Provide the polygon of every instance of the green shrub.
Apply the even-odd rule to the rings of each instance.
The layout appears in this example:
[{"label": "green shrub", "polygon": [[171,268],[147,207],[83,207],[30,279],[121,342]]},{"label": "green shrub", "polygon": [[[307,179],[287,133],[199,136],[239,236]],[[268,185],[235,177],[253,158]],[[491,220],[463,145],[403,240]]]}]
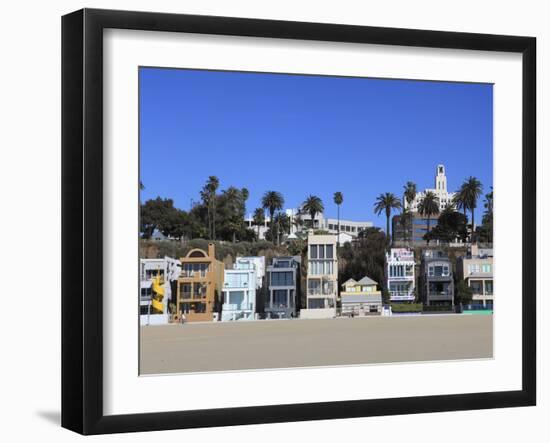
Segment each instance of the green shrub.
[{"label": "green shrub", "polygon": [[392,312],[397,313],[407,313],[422,312],[423,310],[423,305],[420,303],[393,303],[391,304]]}]

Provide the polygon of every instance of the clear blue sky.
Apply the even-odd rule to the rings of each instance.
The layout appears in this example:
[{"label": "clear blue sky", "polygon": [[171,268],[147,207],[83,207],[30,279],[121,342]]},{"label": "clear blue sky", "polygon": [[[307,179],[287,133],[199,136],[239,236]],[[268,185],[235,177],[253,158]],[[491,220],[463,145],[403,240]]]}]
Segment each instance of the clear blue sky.
[{"label": "clear blue sky", "polygon": [[[146,187],[141,196],[142,201],[159,196],[173,199],[177,207],[188,210],[192,199],[198,202],[200,189],[210,175],[219,176],[221,190],[231,185],[249,188],[248,214],[260,205],[261,196],[269,189],[283,193],[286,208],[297,207],[310,194],[318,195],[324,202],[326,216],[337,216],[332,194],[338,190],[345,195],[340,218],[372,221],[378,226],[385,227],[385,217],[374,215],[373,206],[378,194],[391,191],[401,197],[403,186],[409,180],[416,182],[419,190],[433,186],[436,164],[446,165],[449,191],[455,191],[466,177],[472,175],[481,180],[487,193],[493,181],[493,98],[492,85],[356,78],[145,68],[140,68],[140,177]],[[475,220],[480,221],[483,206],[481,198]]]}]

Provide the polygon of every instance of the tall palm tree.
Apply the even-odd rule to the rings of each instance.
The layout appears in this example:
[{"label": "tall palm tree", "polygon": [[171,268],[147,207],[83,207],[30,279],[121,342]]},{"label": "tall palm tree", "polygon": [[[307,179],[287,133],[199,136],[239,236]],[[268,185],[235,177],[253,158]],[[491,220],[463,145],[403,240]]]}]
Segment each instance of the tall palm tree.
[{"label": "tall palm tree", "polygon": [[265,209],[263,208],[256,208],[253,214],[253,222],[257,227],[257,234],[258,240],[260,237],[260,226],[262,226],[265,222]]},{"label": "tall palm tree", "polygon": [[404,199],[407,203],[407,207],[410,208],[416,197],[417,191],[417,187],[415,183],[411,181],[408,181],[404,187]]},{"label": "tall palm tree", "polygon": [[278,212],[275,216],[276,223],[277,227],[277,243],[280,244],[280,239],[281,241],[282,234],[290,234],[291,225],[290,218],[284,213]]},{"label": "tall palm tree", "polygon": [[340,238],[339,236],[340,234],[340,206],[343,202],[344,201],[343,194],[340,192],[335,192],[333,197],[334,201],[334,202],[337,206],[338,210],[338,216],[337,235],[338,233],[337,241],[337,245],[339,248],[340,244],[339,242]]},{"label": "tall palm tree", "polygon": [[409,207],[402,210],[401,216],[399,218],[399,224],[404,234],[402,239],[406,242],[410,241],[409,233],[411,232],[412,228],[412,222],[413,216],[412,212]]},{"label": "tall palm tree", "polygon": [[390,241],[390,221],[391,211],[395,209],[401,209],[402,205],[399,199],[392,193],[387,192],[379,195],[376,200],[374,210],[377,215],[380,215],[384,210],[386,217],[386,233],[388,245],[389,247]]},{"label": "tall palm tree", "polygon": [[[262,207],[268,211],[270,216],[270,227],[273,234],[274,222],[274,218],[275,212],[282,209],[284,204],[284,199],[281,193],[274,191],[266,191],[262,198]],[[278,238],[278,234],[276,237]]]},{"label": "tall palm tree", "polygon": [[[427,232],[429,235],[430,229],[430,221],[432,216],[439,214],[439,202],[437,196],[432,191],[428,191],[420,203],[418,208],[419,212],[422,216],[427,218]],[[429,236],[427,242],[429,245]]]},{"label": "tall palm tree", "polygon": [[458,209],[456,210],[462,210],[463,213],[467,220],[467,214],[468,206],[465,188],[464,183],[461,187],[455,194],[452,201],[453,205]]},{"label": "tall palm tree", "polygon": [[477,205],[478,198],[482,195],[483,187],[481,183],[476,177],[470,176],[462,185],[464,189],[466,203],[471,212],[471,216],[472,232],[474,232],[475,226],[474,212]]},{"label": "tall palm tree", "polygon": [[224,227],[230,231],[232,235],[232,242],[235,243],[237,234],[242,228],[244,223],[244,201],[243,192],[234,186],[230,186],[225,190],[221,192],[224,200],[224,207],[226,208],[227,214],[225,218]]},{"label": "tall palm tree", "polygon": [[219,187],[220,183],[218,177],[210,175],[201,193],[203,200],[207,205],[207,209],[209,220],[209,226],[211,223],[211,232],[210,236],[213,241],[216,237],[216,227],[215,223],[216,219],[216,192]]},{"label": "tall palm tree", "polygon": [[302,210],[310,214],[311,220],[311,225],[313,229],[315,225],[315,218],[318,213],[322,213],[324,211],[324,207],[321,199],[317,196],[309,195],[302,205]]}]

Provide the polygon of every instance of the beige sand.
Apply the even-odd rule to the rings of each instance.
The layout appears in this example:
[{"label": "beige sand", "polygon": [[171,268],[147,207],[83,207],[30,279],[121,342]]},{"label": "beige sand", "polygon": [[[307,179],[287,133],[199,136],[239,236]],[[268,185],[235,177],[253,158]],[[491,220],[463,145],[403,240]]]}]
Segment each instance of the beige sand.
[{"label": "beige sand", "polygon": [[208,323],[160,326],[146,326],[141,328],[141,355],[140,368],[141,374],[152,374],[320,366],[482,358],[491,358],[493,353],[492,315],[426,315],[422,316],[355,318],[351,319],[301,320],[283,320],[225,323]]}]

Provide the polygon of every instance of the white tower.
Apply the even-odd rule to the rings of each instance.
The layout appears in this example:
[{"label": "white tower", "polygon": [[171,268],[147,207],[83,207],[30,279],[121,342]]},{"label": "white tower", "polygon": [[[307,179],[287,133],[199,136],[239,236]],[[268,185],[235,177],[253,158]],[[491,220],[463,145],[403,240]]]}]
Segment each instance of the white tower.
[{"label": "white tower", "polygon": [[435,188],[438,194],[439,193],[446,194],[447,190],[447,181],[445,173],[445,166],[441,164],[437,165],[435,181]]}]

